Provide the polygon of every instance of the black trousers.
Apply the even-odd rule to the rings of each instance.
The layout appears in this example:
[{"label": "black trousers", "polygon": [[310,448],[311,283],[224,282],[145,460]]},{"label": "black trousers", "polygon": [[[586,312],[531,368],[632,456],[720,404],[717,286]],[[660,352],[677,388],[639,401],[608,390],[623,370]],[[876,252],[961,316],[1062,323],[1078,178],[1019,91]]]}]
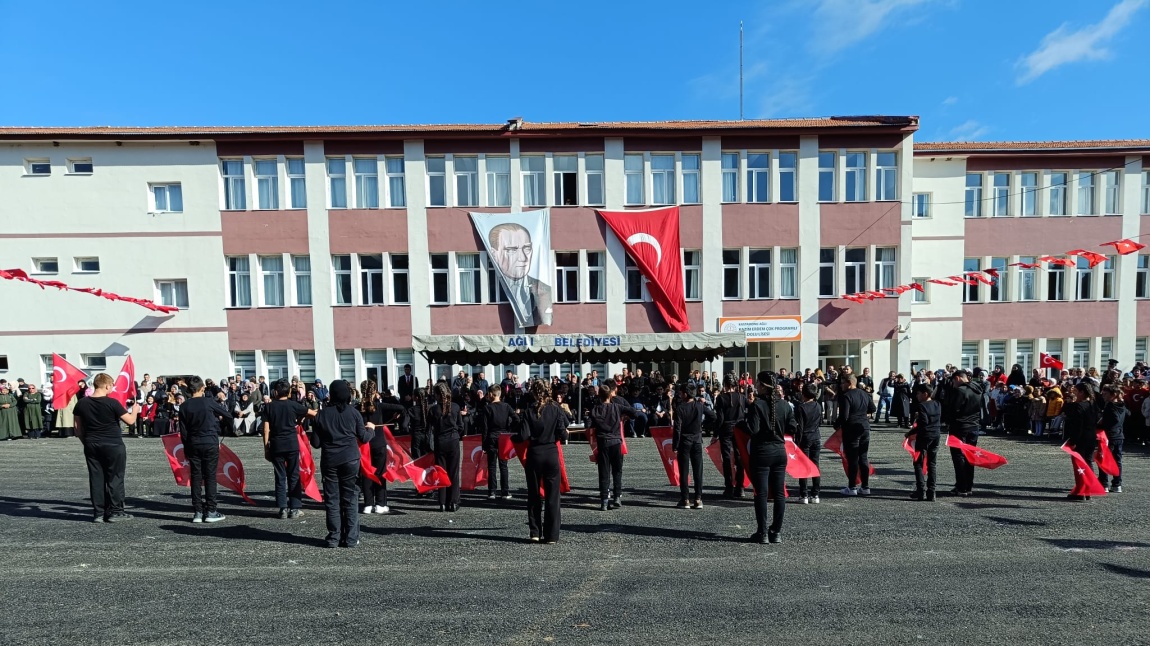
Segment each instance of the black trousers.
[{"label": "black trousers", "polygon": [[[804,478],[799,480],[799,497],[808,495],[808,489],[807,485],[809,480],[811,484],[809,494],[813,496],[819,496],[821,484],[821,477],[815,477],[808,479]],[[821,440],[812,440],[809,444],[800,447],[804,454],[818,467],[821,448]]]},{"label": "black trousers", "polygon": [[298,450],[289,452],[277,452],[272,454],[272,462],[275,475],[275,490],[278,509],[299,510],[302,506],[302,488],[300,474],[300,454]]},{"label": "black trousers", "polygon": [[497,449],[485,450],[487,456],[488,474],[488,488],[491,493],[497,491],[497,481],[496,477],[498,474],[498,491],[500,495],[507,495],[509,491],[508,486],[508,461],[499,459]]},{"label": "black trousers", "polygon": [[525,467],[528,501],[528,519],[530,536],[539,537],[545,541],[558,541],[561,525],[560,492],[561,475],[559,461],[558,449],[555,445],[531,446],[527,452]]},{"label": "black trousers", "polygon": [[410,455],[413,459],[417,459],[431,452],[430,439],[429,434],[425,432],[412,431],[411,436],[411,446]]},{"label": "black trousers", "polygon": [[[758,533],[765,534],[769,531],[776,532],[781,531],[785,509],[785,473],[787,458],[784,443],[764,443],[750,455],[752,483],[755,489],[754,498],[755,513]],[[774,502],[771,525],[767,525],[768,502]]]},{"label": "black trousers", "polygon": [[680,440],[677,455],[680,483],[681,499],[686,500],[689,494],[689,475],[693,474],[694,480],[694,499],[701,498],[702,488],[702,458],[703,448],[701,442]]},{"label": "black trousers", "polygon": [[[915,449],[921,453],[914,464],[915,474],[916,490],[923,490],[934,491],[936,487],[937,465],[937,456],[940,440],[939,435],[927,436],[916,436]],[[925,472],[925,487],[924,484],[924,470]]]},{"label": "black trousers", "polygon": [[868,456],[870,434],[866,433],[855,438],[844,439],[842,447],[847,458],[847,467],[848,485],[852,487],[857,485],[863,488],[869,488],[869,474],[870,468]]},{"label": "black trousers", "polygon": [[323,485],[323,495],[326,514],[326,524],[328,532],[326,540],[329,547],[346,546],[353,546],[359,541],[358,490],[357,486],[360,468],[359,459],[336,465],[330,465],[321,459],[321,469]]},{"label": "black trousers", "polygon": [[379,484],[365,476],[361,476],[361,485],[363,493],[363,505],[368,506],[388,506],[387,480],[382,475],[386,471],[387,461],[387,449],[386,445],[370,447],[370,453],[375,475],[380,479]]},{"label": "black trousers", "polygon": [[[974,467],[969,463],[961,450],[957,448],[951,448],[950,451],[955,472],[956,492],[963,493],[972,491],[974,478]],[[978,434],[974,432],[958,431],[951,429],[950,433],[967,444],[977,445]]]},{"label": "black trousers", "polygon": [[619,499],[621,493],[623,457],[621,444],[606,445],[598,445],[597,460],[600,500],[606,500],[613,494],[614,499]]},{"label": "black trousers", "polygon": [[440,505],[457,505],[460,501],[460,482],[461,460],[460,441],[458,435],[452,434],[436,438],[435,455],[435,462],[446,471],[451,482],[451,486],[438,489],[438,500]]},{"label": "black trousers", "polygon": [[734,426],[725,424],[719,429],[718,436],[723,467],[724,485],[725,491],[742,490],[745,479],[745,468],[739,450],[734,441]]},{"label": "black trousers", "polygon": [[191,473],[191,493],[194,513],[209,513],[217,510],[217,487],[216,474],[219,457],[219,444],[201,445],[185,444],[185,455],[189,462]]},{"label": "black trousers", "polygon": [[125,488],[124,483],[126,464],[126,450],[122,441],[107,443],[84,443],[84,451],[89,477],[90,498],[92,503],[94,516],[106,518],[124,511]]}]

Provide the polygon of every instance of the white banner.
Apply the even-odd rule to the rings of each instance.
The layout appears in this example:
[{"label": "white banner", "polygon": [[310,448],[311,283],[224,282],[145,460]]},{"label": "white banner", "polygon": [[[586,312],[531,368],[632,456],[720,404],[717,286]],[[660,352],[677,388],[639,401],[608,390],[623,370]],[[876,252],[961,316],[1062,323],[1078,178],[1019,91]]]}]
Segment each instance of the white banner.
[{"label": "white banner", "polygon": [[474,225],[498,274],[519,326],[525,328],[551,324],[553,299],[552,292],[555,273],[552,261],[548,208],[534,211],[515,213],[470,213]]},{"label": "white banner", "polygon": [[719,333],[732,333],[743,332],[748,342],[785,341],[796,341],[801,340],[801,316],[761,316],[759,317],[725,317],[719,319]]}]

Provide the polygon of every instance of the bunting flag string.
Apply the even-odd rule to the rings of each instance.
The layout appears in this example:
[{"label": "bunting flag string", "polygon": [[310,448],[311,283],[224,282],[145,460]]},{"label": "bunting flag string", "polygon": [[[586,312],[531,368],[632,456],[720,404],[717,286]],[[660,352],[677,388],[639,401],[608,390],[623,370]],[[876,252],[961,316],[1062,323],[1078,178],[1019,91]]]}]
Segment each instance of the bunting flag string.
[{"label": "bunting flag string", "polygon": [[14,280],[36,285],[43,289],[51,287],[64,291],[71,291],[85,293],[112,301],[121,301],[135,304],[150,310],[167,314],[177,312],[178,308],[174,306],[161,305],[145,299],[123,296],[97,288],[79,288],[71,287],[62,282],[53,280],[40,280],[29,276],[24,270],[17,269],[0,270],[0,278],[7,280]]},{"label": "bunting flag string", "polygon": [[[943,278],[927,278],[924,282],[950,287],[962,284],[972,286],[985,285],[994,286],[1001,278],[1001,269],[993,268],[969,271]],[[898,296],[910,291],[924,292],[924,285],[918,282],[873,290],[841,295],[841,299],[861,304],[878,299],[884,299],[891,295]],[[1020,262],[1010,263],[1007,267],[1019,267],[1025,269],[1043,269],[1043,264],[1070,267],[1077,267],[1077,262],[1070,258],[1045,255],[1037,258],[1037,262],[1033,263]],[[1066,256],[1085,259],[1091,269],[1109,260],[1108,256],[1100,253],[1083,249],[1076,249],[1065,252]],[[1123,256],[1132,254],[1144,249],[1145,245],[1130,239],[1100,243],[1100,246],[1112,246],[1118,254]]]}]

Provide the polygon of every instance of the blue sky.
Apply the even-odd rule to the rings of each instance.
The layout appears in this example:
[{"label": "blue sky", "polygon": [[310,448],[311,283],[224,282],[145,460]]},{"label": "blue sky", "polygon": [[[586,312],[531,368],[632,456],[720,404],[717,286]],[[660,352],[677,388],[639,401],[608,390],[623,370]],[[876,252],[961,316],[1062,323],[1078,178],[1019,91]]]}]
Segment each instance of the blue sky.
[{"label": "blue sky", "polygon": [[2,125],[240,125],[501,122],[516,115],[535,122],[738,118],[738,27],[744,20],[747,118],[863,114],[916,114],[922,117],[919,141],[1134,138],[1150,136],[1144,111],[1150,97],[1139,34],[1150,34],[1150,0],[934,0],[606,1],[507,3],[490,1],[392,2],[36,2],[0,1],[0,54],[6,62],[0,75]]}]

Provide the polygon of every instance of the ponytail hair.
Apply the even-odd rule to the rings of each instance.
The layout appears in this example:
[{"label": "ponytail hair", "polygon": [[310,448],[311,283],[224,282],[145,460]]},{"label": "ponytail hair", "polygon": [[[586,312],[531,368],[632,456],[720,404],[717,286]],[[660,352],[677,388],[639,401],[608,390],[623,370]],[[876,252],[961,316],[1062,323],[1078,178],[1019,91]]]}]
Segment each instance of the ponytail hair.
[{"label": "ponytail hair", "polygon": [[414,403],[421,409],[424,424],[428,423],[429,406],[428,401],[429,394],[427,388],[417,388],[413,394]]},{"label": "ponytail hair", "polygon": [[362,397],[360,401],[360,412],[370,415],[374,413],[376,409],[375,404],[378,394],[377,388],[375,382],[371,380],[364,380],[361,384],[360,388],[362,392]]},{"label": "ponytail hair", "polygon": [[757,375],[757,380],[760,391],[767,391],[759,395],[767,402],[769,414],[767,426],[771,436],[776,437],[782,434],[777,432],[778,422],[776,416],[776,404],[778,399],[778,395],[776,387],[776,378],[774,373],[769,371],[762,371]]},{"label": "ponytail hair", "polygon": [[531,393],[535,399],[536,411],[537,415],[541,415],[544,408],[552,401],[550,386],[541,380],[532,382]]},{"label": "ponytail hair", "polygon": [[442,415],[446,415],[449,411],[452,398],[452,394],[450,388],[444,383],[441,382],[436,385],[434,393],[436,400],[440,407]]}]

